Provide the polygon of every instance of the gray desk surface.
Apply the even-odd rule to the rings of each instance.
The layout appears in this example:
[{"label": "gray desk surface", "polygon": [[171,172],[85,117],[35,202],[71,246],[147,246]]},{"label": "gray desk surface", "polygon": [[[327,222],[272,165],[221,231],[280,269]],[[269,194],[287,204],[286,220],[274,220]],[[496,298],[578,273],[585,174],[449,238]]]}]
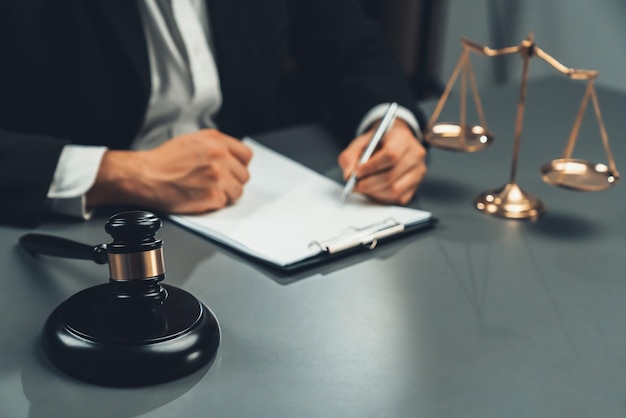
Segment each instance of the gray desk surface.
[{"label": "gray desk surface", "polygon": [[[581,193],[555,188],[541,182],[538,167],[561,154],[585,86],[554,77],[530,83],[518,175],[520,186],[542,198],[549,212],[536,222],[504,220],[485,215],[472,208],[472,198],[483,190],[503,185],[508,179],[518,87],[514,85],[483,93],[482,99],[496,142],[484,152],[466,155],[433,149],[430,173],[415,204],[434,212],[441,222],[436,229],[294,276],[277,276],[167,222],[159,235],[164,239],[168,283],[186,289],[212,308],[221,323],[223,338],[215,364],[185,379],[152,387],[121,390],[88,385],[66,377],[52,368],[41,354],[37,340],[46,317],[60,303],[78,290],[107,281],[107,268],[84,261],[29,257],[14,245],[25,229],[0,227],[0,262],[3,288],[0,294],[0,417],[175,417],[621,417],[626,415],[626,201],[623,184],[603,192]],[[310,127],[258,138],[332,176],[338,149],[323,131]],[[619,169],[626,153],[623,129],[626,96],[599,88],[599,100]],[[86,223],[49,221],[37,230],[89,243],[109,242],[104,215]],[[589,116],[583,124],[574,156],[606,162],[594,118]],[[443,116],[453,121],[457,112],[456,98],[451,98]]]}]

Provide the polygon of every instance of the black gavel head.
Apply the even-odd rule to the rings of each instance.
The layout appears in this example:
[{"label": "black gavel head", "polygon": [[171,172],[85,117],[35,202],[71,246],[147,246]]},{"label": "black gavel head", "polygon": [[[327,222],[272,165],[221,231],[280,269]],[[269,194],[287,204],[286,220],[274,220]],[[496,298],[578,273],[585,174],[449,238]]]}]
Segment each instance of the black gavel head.
[{"label": "black gavel head", "polygon": [[155,237],[162,224],[160,218],[149,212],[136,211],[122,213],[111,217],[105,226],[105,230],[113,237],[114,241],[106,246],[112,291],[113,303],[117,304],[119,308],[132,309],[136,310],[162,303],[167,297],[167,291],[158,283],[165,278],[165,273],[163,257],[162,240]]},{"label": "black gavel head", "polygon": [[161,220],[151,212],[133,211],[111,216],[104,229],[113,237],[113,242],[99,247],[106,250],[110,276],[109,283],[88,288],[72,296],[55,309],[46,322],[42,339],[44,352],[54,365],[69,375],[93,383],[114,386],[134,386],[154,384],[175,379],[191,373],[213,361],[220,341],[220,330],[216,318],[207,307],[190,294],[176,287],[160,284],[165,278],[162,246],[163,242],[155,236],[161,225]]}]

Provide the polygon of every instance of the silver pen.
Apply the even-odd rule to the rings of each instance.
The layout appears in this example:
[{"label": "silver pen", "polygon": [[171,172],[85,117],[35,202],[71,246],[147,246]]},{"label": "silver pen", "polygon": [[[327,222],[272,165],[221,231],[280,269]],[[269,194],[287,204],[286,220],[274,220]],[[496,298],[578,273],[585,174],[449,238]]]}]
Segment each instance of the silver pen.
[{"label": "silver pen", "polygon": [[381,140],[393,123],[396,117],[398,105],[395,101],[389,105],[380,124],[374,133],[368,144],[364,150],[359,160],[357,165],[348,179],[342,192],[340,200],[345,201],[354,189],[357,180],[356,173],[356,169],[368,161]]}]

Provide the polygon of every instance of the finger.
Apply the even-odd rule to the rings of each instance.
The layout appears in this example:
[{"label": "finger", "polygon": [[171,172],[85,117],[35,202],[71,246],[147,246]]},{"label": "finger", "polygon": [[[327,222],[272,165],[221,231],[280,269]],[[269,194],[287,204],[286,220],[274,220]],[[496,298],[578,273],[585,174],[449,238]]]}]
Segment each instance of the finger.
[{"label": "finger", "polygon": [[250,161],[252,157],[252,150],[240,140],[231,136],[225,134],[215,129],[206,129],[199,132],[203,137],[221,141],[225,145],[228,152],[236,158],[243,164],[247,165]]},{"label": "finger", "polygon": [[227,199],[226,206],[234,203],[240,198],[243,193],[243,187],[241,183],[237,181],[229,181],[224,187],[224,192]]},{"label": "finger", "polygon": [[389,204],[394,204],[405,205],[409,203],[415,195],[417,190],[417,187],[413,188],[411,188],[408,190],[403,194],[399,196],[389,200],[384,200],[384,197],[382,200],[378,200],[379,202]]},{"label": "finger", "polygon": [[395,190],[399,194],[405,192],[398,185],[402,179],[406,177],[413,178],[416,184],[421,178],[418,164],[409,164],[406,161],[405,164],[400,164],[390,169],[375,173],[368,176],[360,178],[355,189],[356,191],[370,195],[378,193],[388,189]]},{"label": "finger", "polygon": [[237,158],[243,165],[248,165],[252,158],[253,154],[251,149],[246,145],[239,140],[229,137],[229,138],[233,139],[228,141],[228,146],[229,152]]},{"label": "finger", "polygon": [[412,197],[417,189],[422,177],[415,171],[409,171],[392,183],[388,183],[381,187],[377,187],[374,189],[368,189],[364,187],[358,190],[369,197],[375,200],[386,203],[395,203],[406,204]]},{"label": "finger", "polygon": [[424,159],[408,157],[403,159],[391,168],[383,171],[374,173],[366,177],[361,178],[357,184],[356,191],[372,196],[389,190],[394,195],[399,197],[406,192],[407,187],[415,187],[424,179],[427,169]]},{"label": "finger", "polygon": [[418,154],[414,148],[414,144],[415,140],[411,138],[407,139],[393,135],[390,135],[382,141],[381,146],[372,156],[369,160],[357,169],[357,176],[360,178],[379,172],[385,171],[393,168],[403,160],[411,158],[418,158]]},{"label": "finger", "polygon": [[246,166],[233,157],[232,157],[223,162],[225,164],[223,174],[218,179],[217,183],[212,186],[216,188],[224,194],[223,199],[218,199],[222,206],[226,206],[235,202],[243,193],[243,185],[249,180],[249,174]]},{"label": "finger", "polygon": [[338,163],[343,172],[344,178],[348,178],[352,174],[358,163],[358,161],[369,141],[370,137],[366,134],[354,139],[338,156]]},{"label": "finger", "polygon": [[204,213],[223,208],[228,202],[228,198],[225,192],[216,187],[213,186],[201,191],[195,191],[189,199],[181,199],[169,203],[165,202],[166,206],[164,210],[174,213],[190,214],[194,213]]},{"label": "finger", "polygon": [[201,176],[197,177],[200,183],[197,185],[202,191],[201,199],[206,202],[207,207],[211,209],[221,208],[233,202],[240,197],[243,191],[243,186],[249,178],[247,168],[234,158],[230,158],[230,162],[222,160],[219,164],[215,164]]},{"label": "finger", "polygon": [[230,158],[226,163],[227,165],[227,169],[230,174],[240,185],[244,184],[249,181],[250,175],[247,166],[243,164],[240,160],[234,158]]},{"label": "finger", "polygon": [[230,198],[223,187],[217,187],[213,186],[208,191],[207,189],[205,197],[200,204],[203,212],[220,209],[226,206],[230,202]]}]

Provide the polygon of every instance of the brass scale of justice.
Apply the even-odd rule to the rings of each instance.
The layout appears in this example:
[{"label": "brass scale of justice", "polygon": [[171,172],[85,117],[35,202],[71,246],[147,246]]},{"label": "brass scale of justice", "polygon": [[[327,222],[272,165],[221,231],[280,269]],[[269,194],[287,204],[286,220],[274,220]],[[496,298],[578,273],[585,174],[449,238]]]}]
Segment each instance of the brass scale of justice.
[{"label": "brass scale of justice", "polygon": [[[548,184],[574,190],[585,191],[596,191],[603,190],[615,185],[619,179],[619,174],[610,148],[607,134],[602,118],[594,84],[599,71],[568,68],[534,44],[533,35],[529,34],[519,45],[500,49],[493,49],[462,38],[463,50],[457,64],[431,117],[426,130],[425,139],[431,146],[447,150],[463,152],[473,152],[481,150],[490,145],[494,138],[493,134],[488,130],[484,113],[482,107],[470,58],[470,51],[489,57],[520,53],[523,59],[523,67],[519,101],[517,107],[512,160],[509,182],[499,188],[483,192],[474,199],[475,208],[488,214],[511,219],[521,219],[536,218],[544,212],[545,208],[541,200],[522,190],[516,182],[516,176],[523,122],[530,59],[534,56],[538,56],[558,71],[574,80],[587,80],[587,86],[575,121],[561,157],[553,160],[540,168],[542,179]],[[591,97],[608,165],[571,158],[587,104]],[[437,120],[460,73],[461,73],[460,118],[459,123],[437,122]],[[466,96],[468,75],[480,125],[466,125]]]}]

